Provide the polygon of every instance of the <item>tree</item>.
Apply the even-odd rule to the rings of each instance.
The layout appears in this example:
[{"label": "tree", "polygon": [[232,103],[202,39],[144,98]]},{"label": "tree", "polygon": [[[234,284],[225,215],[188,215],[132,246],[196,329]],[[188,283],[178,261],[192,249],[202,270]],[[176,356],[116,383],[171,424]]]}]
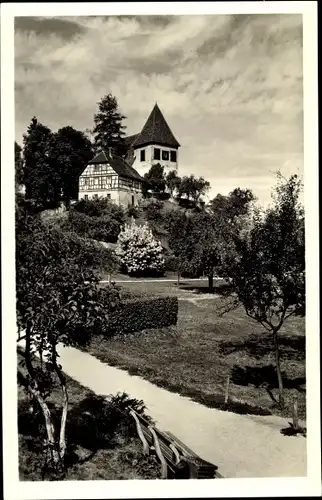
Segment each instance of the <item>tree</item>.
[{"label": "tree", "polygon": [[127,273],[137,275],[148,274],[157,274],[163,271],[164,263],[163,249],[159,241],[156,240],[153,235],[147,224],[138,227],[133,221],[132,224],[126,225],[119,235],[116,253],[123,267]]},{"label": "tree", "polygon": [[94,116],[94,127],[93,131],[94,139],[94,146],[97,153],[102,150],[106,150],[110,147],[114,148],[117,154],[124,157],[127,151],[124,139],[125,131],[125,127],[122,123],[126,117],[120,112],[117,100],[111,93],[102,98],[98,104],[98,112]]},{"label": "tree", "polygon": [[242,189],[238,187],[231,191],[228,196],[224,196],[219,193],[209,204],[210,208],[218,220],[223,220],[227,223],[232,223],[236,217],[240,216],[245,215],[249,212],[250,204],[255,201],[255,197],[252,191],[248,189]]},{"label": "tree", "polygon": [[152,191],[154,193],[164,193],[166,185],[166,182],[164,174],[164,167],[158,163],[151,166],[150,170],[145,174],[144,173],[144,178],[147,182],[143,185],[142,192],[145,197],[149,196],[148,195],[148,191]]},{"label": "tree", "polygon": [[178,285],[179,285],[182,272],[186,270],[190,265],[193,254],[194,247],[192,233],[193,226],[191,220],[187,212],[186,212],[179,209],[170,211],[165,219],[165,228],[168,234],[168,242],[171,253],[175,256],[176,262],[178,281]]},{"label": "tree", "polygon": [[22,149],[20,145],[15,141],[15,180],[16,192],[24,182],[23,162],[22,157]]},{"label": "tree", "polygon": [[[68,410],[68,389],[62,366],[59,364],[57,348],[59,343],[74,346],[85,346],[94,332],[104,332],[104,326],[110,309],[117,299],[117,294],[97,288],[98,270],[109,263],[110,251],[102,247],[83,240],[73,234],[69,234],[52,227],[43,225],[39,216],[30,213],[26,204],[19,204],[16,213],[16,301],[17,307],[18,341],[25,340],[23,367],[18,368],[18,380],[37,403],[42,412],[47,435],[47,442],[44,451],[49,453],[51,465],[55,471],[63,471],[67,445],[66,426]],[[56,421],[47,402],[47,398],[50,394],[54,379],[59,381],[62,394],[62,405],[59,422],[56,426]],[[35,355],[40,359],[37,363]]]},{"label": "tree", "polygon": [[203,178],[204,177],[197,178],[193,175],[189,176],[184,176],[181,181],[178,187],[178,194],[179,198],[185,197],[189,200],[192,200],[196,205],[200,200],[201,196],[205,195],[210,188],[210,183]]},{"label": "tree", "polygon": [[23,156],[25,193],[26,199],[33,199],[40,206],[44,209],[49,208],[55,208],[59,206],[61,191],[59,173],[55,167],[52,154],[53,152],[54,136],[51,130],[47,127],[39,122],[36,117],[33,117],[26,133],[23,137]]},{"label": "tree", "polygon": [[91,143],[84,133],[75,129],[69,125],[58,130],[54,135],[54,139],[52,147],[52,154],[55,165],[55,169],[60,179],[61,197],[68,208],[72,199],[78,199],[78,185],[79,177],[93,156],[93,149]]},{"label": "tree", "polygon": [[268,209],[263,215],[255,214],[251,229],[244,234],[234,234],[234,251],[227,255],[224,261],[224,266],[234,294],[238,302],[242,304],[248,316],[258,322],[272,335],[274,348],[279,391],[279,403],[282,408],[284,404],[283,383],[280,364],[280,352],[278,334],[285,321],[292,315],[305,315],[305,252],[304,229],[304,210],[299,200],[302,184],[296,175],[292,175],[288,180],[283,180],[279,174],[275,195],[275,202],[273,207]]},{"label": "tree", "polygon": [[176,171],[175,170],[171,170],[166,177],[166,185],[170,193],[171,198],[172,198],[175,191],[178,190],[181,183],[181,178],[178,176]]}]

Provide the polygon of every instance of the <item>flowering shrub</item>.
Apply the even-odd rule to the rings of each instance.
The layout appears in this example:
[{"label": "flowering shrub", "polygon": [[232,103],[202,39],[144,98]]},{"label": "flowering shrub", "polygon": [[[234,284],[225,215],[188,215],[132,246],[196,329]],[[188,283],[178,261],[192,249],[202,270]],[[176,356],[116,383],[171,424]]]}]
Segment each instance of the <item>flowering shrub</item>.
[{"label": "flowering shrub", "polygon": [[134,222],[126,225],[119,235],[116,253],[119,258],[121,265],[128,274],[135,275],[157,274],[164,271],[164,262],[163,249],[159,241],[155,239],[151,231],[147,225],[138,226]]}]

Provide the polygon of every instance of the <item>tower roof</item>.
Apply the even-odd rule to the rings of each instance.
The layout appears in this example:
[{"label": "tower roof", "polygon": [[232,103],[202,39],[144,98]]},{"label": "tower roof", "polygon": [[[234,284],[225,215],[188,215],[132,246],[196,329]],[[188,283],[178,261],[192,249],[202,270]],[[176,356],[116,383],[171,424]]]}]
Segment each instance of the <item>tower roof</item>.
[{"label": "tower roof", "polygon": [[161,111],[156,103],[145,124],[141,132],[137,137],[132,144],[133,149],[142,146],[153,143],[170,147],[178,148],[180,145],[175,138],[166,121]]}]

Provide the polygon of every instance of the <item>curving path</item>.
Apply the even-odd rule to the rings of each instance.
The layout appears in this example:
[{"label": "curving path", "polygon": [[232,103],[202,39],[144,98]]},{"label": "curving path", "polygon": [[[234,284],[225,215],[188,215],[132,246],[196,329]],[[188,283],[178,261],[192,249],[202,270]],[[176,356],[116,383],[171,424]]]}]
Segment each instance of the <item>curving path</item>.
[{"label": "curving path", "polygon": [[302,436],[285,436],[280,433],[281,428],[288,427],[288,420],[273,416],[265,417],[240,415],[209,408],[194,402],[187,398],[158,387],[139,377],[129,375],[126,371],[104,364],[94,357],[71,347],[59,346],[60,363],[67,374],[96,393],[102,395],[114,394],[124,391],[132,397],[143,400],[150,414],[160,429],[169,430],[203,458],[219,466],[219,471],[223,476],[232,478],[287,477],[306,476],[306,439]]}]

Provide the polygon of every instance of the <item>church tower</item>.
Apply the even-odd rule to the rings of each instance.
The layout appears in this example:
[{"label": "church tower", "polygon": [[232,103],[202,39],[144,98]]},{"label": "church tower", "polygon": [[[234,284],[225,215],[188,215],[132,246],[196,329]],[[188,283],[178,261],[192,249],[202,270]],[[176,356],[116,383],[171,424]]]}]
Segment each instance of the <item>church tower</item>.
[{"label": "church tower", "polygon": [[145,124],[141,132],[137,134],[130,136],[125,139],[128,146],[130,146],[130,151],[127,160],[138,173],[142,176],[149,171],[152,165],[157,164],[161,164],[164,168],[165,176],[170,171],[174,170],[178,172],[178,148],[181,146],[174,136],[165,119],[161,111],[156,103]]}]

